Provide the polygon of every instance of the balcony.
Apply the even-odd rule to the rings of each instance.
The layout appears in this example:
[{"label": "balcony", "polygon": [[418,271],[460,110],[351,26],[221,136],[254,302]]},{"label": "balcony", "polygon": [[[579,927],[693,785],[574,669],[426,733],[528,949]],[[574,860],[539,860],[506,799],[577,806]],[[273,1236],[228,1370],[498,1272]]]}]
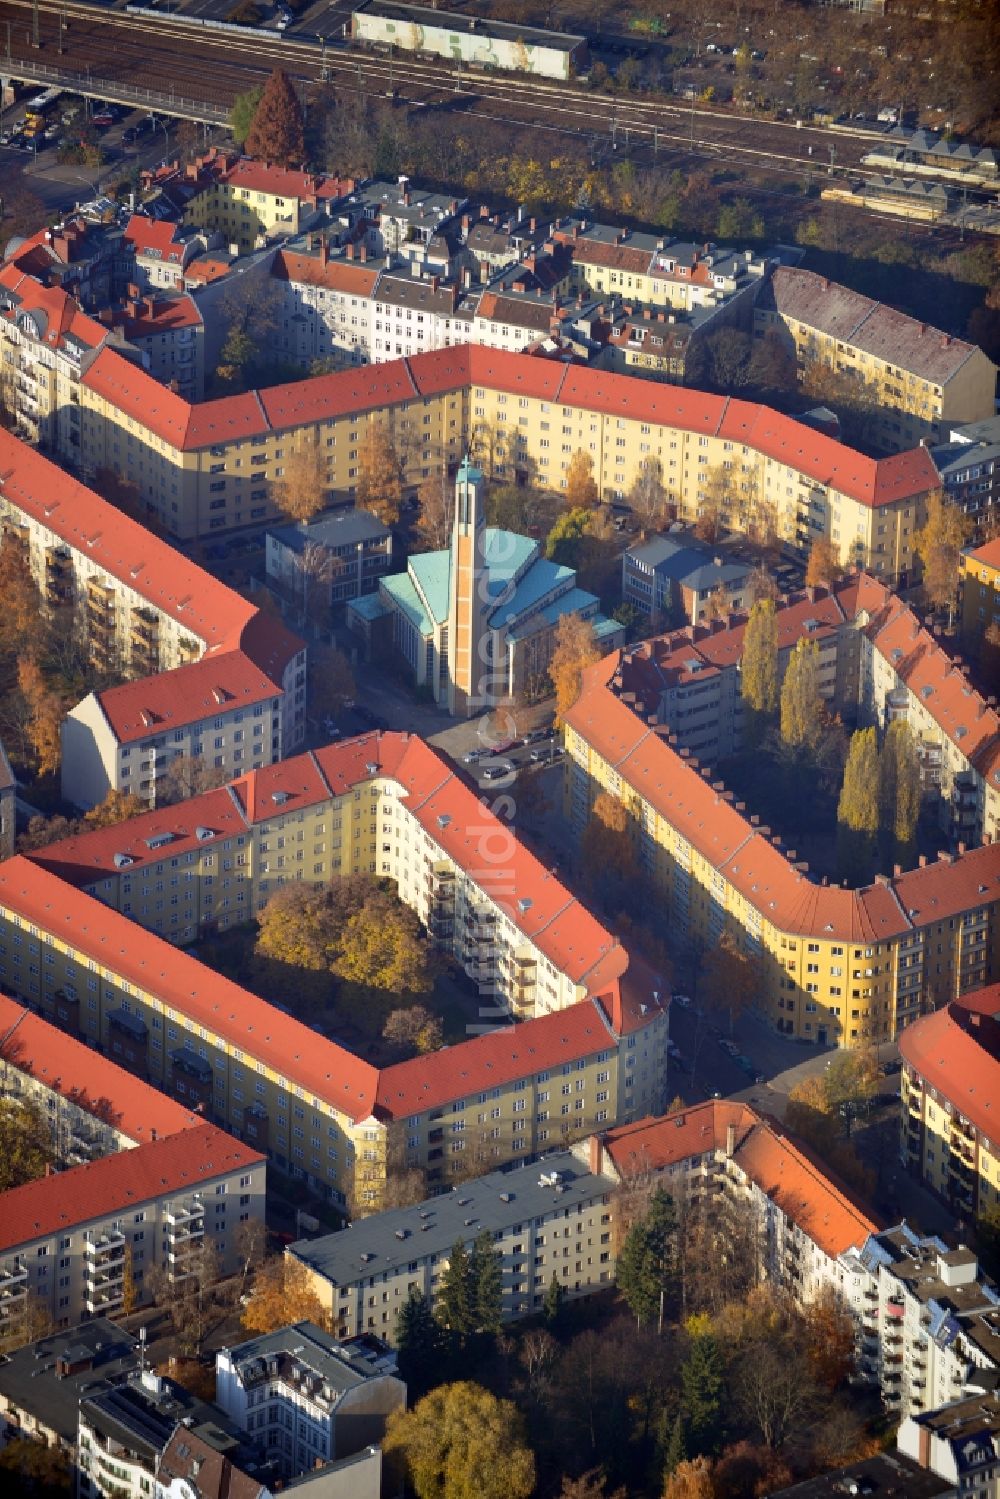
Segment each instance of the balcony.
[{"label": "balcony", "polygon": [[85,1247],[85,1253],[88,1263],[88,1267],[101,1261],[110,1259],[116,1256],[124,1258],[125,1246],[125,1240],[123,1235],[116,1231],[109,1231],[95,1238],[88,1238]]},{"label": "balcony", "polygon": [[187,1227],[194,1221],[203,1221],[204,1215],[204,1206],[199,1201],[191,1205],[171,1205],[164,1211],[164,1220],[168,1228],[176,1228]]},{"label": "balcony", "polygon": [[116,1287],[96,1288],[88,1292],[85,1298],[85,1306],[91,1315],[105,1314],[121,1307],[124,1297],[120,1281]]},{"label": "balcony", "polygon": [[0,1314],[4,1313],[9,1306],[26,1295],[28,1284],[28,1272],[26,1266],[19,1262],[11,1267],[6,1267],[0,1270]]}]

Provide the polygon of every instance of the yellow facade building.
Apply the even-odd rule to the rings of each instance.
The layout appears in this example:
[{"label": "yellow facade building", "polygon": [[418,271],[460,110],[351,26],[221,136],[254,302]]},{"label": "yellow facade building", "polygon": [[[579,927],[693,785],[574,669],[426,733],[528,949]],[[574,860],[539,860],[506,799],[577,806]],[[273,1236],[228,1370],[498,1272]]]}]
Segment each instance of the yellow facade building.
[{"label": "yellow facade building", "polygon": [[692,522],[723,493],[722,511],[737,526],[764,515],[784,541],[805,553],[817,537],[828,536],[844,564],[861,566],[891,582],[914,568],[913,538],[924,517],[926,495],[940,483],[934,463],[923,446],[877,462],[762,406],[603,371],[465,345],[191,406],[110,350],[102,351],[81,381],[84,471],[108,467],[137,485],[147,505],[170,534],[187,540],[274,517],[271,489],[304,430],[314,436],[326,458],[333,499],[349,503],[356,494],[360,453],[371,423],[384,424],[395,443],[408,485],[417,485],[446,462],[456,466],[468,447],[489,475],[505,482],[526,479],[556,491],[565,487],[567,463],[578,450],[587,453],[603,500],[622,499],[641,470],[654,465],[681,519]]},{"label": "yellow facade building", "polygon": [[[647,684],[661,674],[647,656],[650,643],[624,657],[612,656],[586,671],[581,696],[566,716],[565,815],[579,835],[599,794],[606,791],[627,806],[641,872],[662,901],[665,928],[676,948],[707,953],[727,931],[758,965],[762,1008],[779,1032],[818,1043],[849,1047],[890,1039],[915,1018],[1000,976],[1000,843],[960,851],[854,890],[822,883],[705,769],[681,742],[685,730]],[[720,673],[707,666],[704,686]],[[871,679],[853,663],[859,681]]]},{"label": "yellow facade building", "polygon": [[973,1219],[1000,1204],[1000,1130],[995,1109],[1000,1093],[1000,985],[994,985],[951,1003],[907,1028],[898,1039],[902,1060],[900,1153],[904,1166],[950,1204],[961,1219]]},{"label": "yellow facade building", "polygon": [[978,642],[991,626],[1000,627],[1000,538],[995,538],[977,549],[964,552],[962,559],[962,635],[967,642]]},{"label": "yellow facade building", "polygon": [[[421,740],[409,735],[369,735],[249,774],[231,786],[8,862],[0,868],[0,982],[34,1009],[269,1155],[280,1168],[307,1179],[315,1190],[373,1208],[394,1174],[420,1169],[432,1189],[567,1142],[596,1128],[663,1109],[666,1080],[667,1003],[656,978],[601,926]],[[480,1012],[467,1041],[381,1070],[207,968],[180,946],[253,917],[276,889],[293,879],[317,884],[359,871],[393,879],[436,943],[462,963],[479,988]]]},{"label": "yellow facade building", "polygon": [[899,452],[925,440],[934,443],[947,441],[951,428],[994,416],[997,368],[979,348],[814,273],[795,267],[778,267],[754,308],[755,331],[760,337],[775,330],[794,353],[801,376],[812,366],[851,381],[870,406],[874,438],[885,451]]}]

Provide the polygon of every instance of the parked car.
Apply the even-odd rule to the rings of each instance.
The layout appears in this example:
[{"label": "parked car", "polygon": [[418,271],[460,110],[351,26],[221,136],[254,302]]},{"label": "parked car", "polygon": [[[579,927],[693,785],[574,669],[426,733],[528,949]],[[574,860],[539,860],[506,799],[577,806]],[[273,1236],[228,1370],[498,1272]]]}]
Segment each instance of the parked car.
[{"label": "parked car", "polygon": [[470,765],[476,765],[483,757],[486,752],[481,749],[472,749],[463,756],[463,763]]},{"label": "parked car", "polygon": [[508,776],[512,776],[515,772],[515,768],[509,761],[504,763],[485,767],[482,773],[483,779],[487,781],[497,780]]},{"label": "parked car", "polygon": [[673,998],[673,1003],[684,1009],[692,1007],[692,1000],[688,995],[674,993]]},{"label": "parked car", "polygon": [[526,746],[537,743],[541,740],[551,737],[551,730],[543,728],[537,728],[530,731],[523,738],[521,742]]}]

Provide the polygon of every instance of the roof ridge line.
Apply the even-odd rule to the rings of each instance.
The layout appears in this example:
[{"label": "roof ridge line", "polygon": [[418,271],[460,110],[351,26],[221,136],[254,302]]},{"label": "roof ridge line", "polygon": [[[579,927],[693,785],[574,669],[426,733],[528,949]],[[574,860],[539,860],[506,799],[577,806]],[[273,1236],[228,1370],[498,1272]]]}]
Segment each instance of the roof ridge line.
[{"label": "roof ridge line", "polygon": [[725,421],[727,416],[728,410],[733,398],[727,394],[724,398],[724,403],[720,415],[719,420],[714,430],[713,435],[718,436]]},{"label": "roof ridge line", "polygon": [[336,795],[323,770],[316,757],[316,753],[314,749],[310,749],[307,753],[306,757],[312,765],[331,799],[335,799]]}]

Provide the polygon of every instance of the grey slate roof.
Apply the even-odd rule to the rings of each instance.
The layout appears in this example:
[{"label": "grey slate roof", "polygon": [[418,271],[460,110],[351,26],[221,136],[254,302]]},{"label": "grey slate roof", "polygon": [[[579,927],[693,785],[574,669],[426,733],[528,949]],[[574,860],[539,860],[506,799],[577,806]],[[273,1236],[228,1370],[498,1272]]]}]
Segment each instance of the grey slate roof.
[{"label": "grey slate roof", "polygon": [[[336,1285],[349,1285],[367,1277],[403,1269],[415,1259],[447,1253],[459,1239],[469,1246],[483,1229],[495,1234],[511,1229],[513,1225],[594,1201],[615,1188],[615,1178],[590,1173],[570,1151],[550,1154],[544,1161],[511,1170],[493,1172],[413,1206],[395,1209],[363,1219],[340,1232],[291,1244],[289,1252]],[[560,1185],[542,1184],[542,1178],[558,1171]]]}]

